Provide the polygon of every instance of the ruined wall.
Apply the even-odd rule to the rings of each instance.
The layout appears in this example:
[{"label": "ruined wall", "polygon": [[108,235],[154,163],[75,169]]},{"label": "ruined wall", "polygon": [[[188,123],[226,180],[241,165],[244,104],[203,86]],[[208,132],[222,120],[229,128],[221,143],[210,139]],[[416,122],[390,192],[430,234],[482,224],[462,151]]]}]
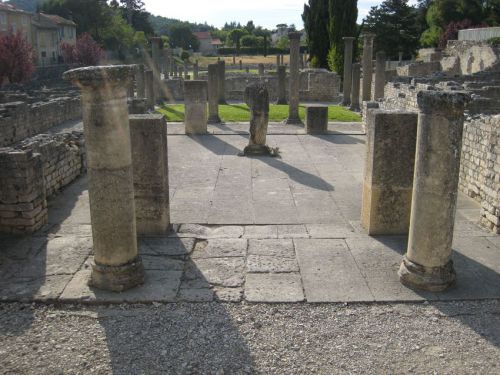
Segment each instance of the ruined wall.
[{"label": "ruined wall", "polygon": [[0,147],[11,145],[24,139],[44,132],[52,127],[67,121],[78,119],[82,117],[81,103],[79,97],[60,97],[49,101],[30,104],[23,102],[15,102],[0,104]]},{"label": "ruined wall", "polygon": [[47,223],[47,208],[46,199],[74,180],[86,170],[85,157],[85,146],[82,132],[74,132],[52,135],[40,135],[26,140],[12,147],[0,148],[0,211],[0,232],[12,234],[21,234],[32,233]]},{"label": "ruined wall", "polygon": [[442,70],[449,75],[463,75],[472,74],[483,71],[500,71],[500,48],[493,46],[486,42],[470,41],[460,41],[452,40],[448,42],[447,48],[443,52],[443,57],[441,61]]}]

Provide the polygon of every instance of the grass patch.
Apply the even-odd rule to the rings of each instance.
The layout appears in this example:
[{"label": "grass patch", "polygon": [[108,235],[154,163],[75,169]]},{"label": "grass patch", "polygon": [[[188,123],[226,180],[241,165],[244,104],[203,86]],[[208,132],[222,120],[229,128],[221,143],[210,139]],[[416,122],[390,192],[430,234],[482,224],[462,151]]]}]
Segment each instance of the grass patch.
[{"label": "grass patch", "polygon": [[[249,121],[250,114],[248,106],[242,103],[241,104],[219,105],[219,114],[222,120],[226,122],[244,122]],[[361,121],[360,115],[345,108],[340,106],[329,106],[328,113],[329,121],[350,122],[357,122]],[[169,122],[180,122],[184,121],[184,104],[165,104],[157,111],[164,115]],[[288,116],[288,105],[277,105],[271,104],[269,118],[271,122],[277,122],[285,120]],[[303,121],[305,118],[305,106],[301,105],[299,108],[299,115]]]}]

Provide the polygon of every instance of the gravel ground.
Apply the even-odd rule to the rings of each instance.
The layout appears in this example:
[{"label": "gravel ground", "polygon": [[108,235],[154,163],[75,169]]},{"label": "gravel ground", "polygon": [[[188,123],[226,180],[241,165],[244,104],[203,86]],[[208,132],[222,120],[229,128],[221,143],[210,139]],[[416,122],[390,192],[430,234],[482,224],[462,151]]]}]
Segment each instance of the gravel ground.
[{"label": "gravel ground", "polygon": [[419,304],[325,304],[321,305],[301,304],[288,305],[199,303],[109,306],[105,307],[0,304],[0,373],[5,374],[220,374],[325,374],[348,373],[500,374],[500,301]]}]

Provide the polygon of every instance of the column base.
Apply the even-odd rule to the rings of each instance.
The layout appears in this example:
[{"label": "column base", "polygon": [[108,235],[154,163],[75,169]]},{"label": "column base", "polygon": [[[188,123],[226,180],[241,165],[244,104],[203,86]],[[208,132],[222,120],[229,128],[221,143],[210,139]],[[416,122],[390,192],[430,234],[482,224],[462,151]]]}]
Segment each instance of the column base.
[{"label": "column base", "polygon": [[279,99],[278,101],[277,99],[276,105],[287,105],[288,103],[286,99]]},{"label": "column base", "polygon": [[399,277],[402,284],[408,287],[433,292],[441,292],[453,286],[456,282],[456,274],[451,259],[446,265],[439,267],[427,267],[414,263],[405,256],[398,272]]},{"label": "column base", "polygon": [[358,105],[353,105],[351,104],[349,108],[349,110],[356,112],[360,112],[360,106]]},{"label": "column base", "polygon": [[303,123],[299,117],[290,117],[284,121],[285,124],[290,125],[303,125]]},{"label": "column base", "polygon": [[341,105],[346,107],[351,105],[351,101],[349,100],[343,100],[341,104]]},{"label": "column base", "polygon": [[277,149],[274,149],[266,145],[264,145],[252,144],[245,147],[244,151],[238,154],[240,156],[252,156],[265,155],[274,157],[278,156],[278,152]]},{"label": "column base", "polygon": [[223,123],[218,115],[213,115],[215,116],[209,116],[208,120],[207,121],[208,124],[218,124]]},{"label": "column base", "polygon": [[228,104],[226,100],[221,100],[217,103],[220,105],[227,105]]},{"label": "column base", "polygon": [[91,286],[99,289],[116,292],[121,292],[135,287],[144,283],[144,267],[141,259],[139,256],[129,263],[119,266],[111,266],[95,264],[92,265],[92,272],[89,284]]}]

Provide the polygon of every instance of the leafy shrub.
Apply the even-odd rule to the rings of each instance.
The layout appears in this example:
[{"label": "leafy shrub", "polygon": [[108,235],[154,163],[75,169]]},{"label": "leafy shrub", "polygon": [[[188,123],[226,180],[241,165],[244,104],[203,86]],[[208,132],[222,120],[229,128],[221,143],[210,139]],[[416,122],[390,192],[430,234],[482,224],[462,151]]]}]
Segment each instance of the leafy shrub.
[{"label": "leafy shrub", "polygon": [[27,40],[23,34],[19,31],[13,34],[12,30],[8,33],[0,37],[0,86],[7,78],[10,83],[20,83],[29,80],[33,74],[34,70],[34,51],[32,46]]},{"label": "leafy shrub", "polygon": [[462,30],[472,28],[482,28],[488,26],[484,24],[475,25],[470,19],[466,19],[458,22],[452,22],[448,24],[445,30],[441,35],[439,40],[438,47],[443,49],[446,48],[448,40],[457,40],[458,36],[459,30]]},{"label": "leafy shrub", "polygon": [[61,46],[63,58],[66,63],[73,64],[80,66],[93,66],[98,65],[103,55],[103,51],[101,48],[88,33],[84,33],[76,41],[75,45],[64,43]]}]

